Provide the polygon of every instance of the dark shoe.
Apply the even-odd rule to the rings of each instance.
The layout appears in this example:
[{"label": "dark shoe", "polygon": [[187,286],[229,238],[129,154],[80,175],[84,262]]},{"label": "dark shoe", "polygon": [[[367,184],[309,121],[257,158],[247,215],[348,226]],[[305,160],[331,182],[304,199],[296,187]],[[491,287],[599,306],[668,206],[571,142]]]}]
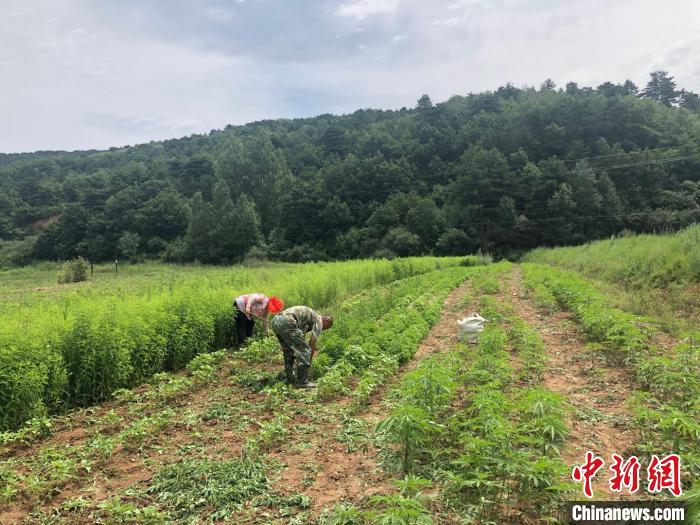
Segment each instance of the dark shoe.
[{"label": "dark shoe", "polygon": [[306,366],[297,366],[297,381],[295,387],[298,388],[316,388],[316,384],[308,381],[308,376],[310,367]]}]

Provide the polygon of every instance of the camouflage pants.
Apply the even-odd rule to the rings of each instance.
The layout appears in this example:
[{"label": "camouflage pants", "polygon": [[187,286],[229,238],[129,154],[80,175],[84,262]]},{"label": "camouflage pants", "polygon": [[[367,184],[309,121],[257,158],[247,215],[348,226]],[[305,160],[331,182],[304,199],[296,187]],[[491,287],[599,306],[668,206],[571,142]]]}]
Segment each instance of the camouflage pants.
[{"label": "camouflage pants", "polygon": [[298,366],[311,366],[311,349],[304,336],[304,333],[297,327],[295,322],[291,319],[282,315],[278,315],[273,318],[271,323],[272,329],[281,345],[284,356],[285,364],[293,364],[295,358]]}]

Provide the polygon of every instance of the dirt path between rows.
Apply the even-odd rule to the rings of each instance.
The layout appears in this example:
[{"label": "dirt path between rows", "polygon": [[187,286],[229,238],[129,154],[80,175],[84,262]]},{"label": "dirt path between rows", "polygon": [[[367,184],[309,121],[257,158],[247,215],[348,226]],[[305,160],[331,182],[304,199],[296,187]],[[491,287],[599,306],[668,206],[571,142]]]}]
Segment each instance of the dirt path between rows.
[{"label": "dirt path between rows", "polygon": [[[382,469],[377,456],[378,452],[375,448],[350,453],[345,446],[333,439],[333,428],[325,428],[326,438],[315,441],[312,446],[290,458],[289,466],[275,483],[274,487],[285,493],[304,492],[312,496],[312,514],[316,516],[325,508],[331,508],[340,502],[357,502],[371,495],[394,492],[393,478]],[[420,344],[413,359],[401,369],[394,379],[373,397],[369,406],[352,416],[364,421],[371,427],[388,414],[390,408],[385,401],[385,395],[408,372],[414,369],[426,358],[436,353],[448,350],[458,342],[456,321],[468,314],[473,305],[465,306],[462,300],[471,287],[467,279],[451,292],[445,300],[438,320]],[[309,469],[314,463],[319,467],[312,484],[308,486]]]},{"label": "dirt path between rows", "polygon": [[559,311],[551,313],[538,310],[528,297],[521,284],[521,270],[516,266],[506,283],[508,299],[518,315],[537,331],[544,342],[548,363],[543,382],[543,387],[560,394],[570,403],[572,410],[566,420],[571,433],[561,451],[562,460],[571,467],[584,463],[586,452],[590,451],[603,458],[606,463],[596,477],[593,486],[594,494],[603,499],[629,499],[609,490],[608,483],[612,453],[617,453],[625,458],[634,453],[634,446],[638,438],[633,416],[625,403],[634,390],[629,375],[625,370],[609,367],[600,353],[586,347],[586,339],[576,325],[569,312]]}]

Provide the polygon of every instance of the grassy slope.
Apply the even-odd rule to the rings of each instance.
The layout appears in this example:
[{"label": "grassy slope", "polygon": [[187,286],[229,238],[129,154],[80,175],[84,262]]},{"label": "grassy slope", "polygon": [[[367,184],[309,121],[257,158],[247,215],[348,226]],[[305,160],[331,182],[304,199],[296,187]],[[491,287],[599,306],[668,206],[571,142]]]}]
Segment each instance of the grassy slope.
[{"label": "grassy slope", "polygon": [[665,235],[641,235],[594,242],[581,246],[534,250],[523,257],[526,262],[542,263],[578,271],[597,282],[613,296],[618,307],[635,313],[658,317],[668,326],[682,331],[697,323],[697,318],[700,311],[700,225],[694,225],[678,233]]}]

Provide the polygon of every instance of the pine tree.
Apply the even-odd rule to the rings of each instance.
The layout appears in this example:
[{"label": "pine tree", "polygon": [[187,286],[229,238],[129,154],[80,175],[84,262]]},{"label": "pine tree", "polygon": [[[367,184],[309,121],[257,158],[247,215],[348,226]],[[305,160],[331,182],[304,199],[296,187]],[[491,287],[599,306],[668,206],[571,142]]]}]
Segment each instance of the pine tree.
[{"label": "pine tree", "polygon": [[651,79],[640,95],[641,98],[648,98],[661,103],[667,106],[678,104],[680,92],[676,90],[676,84],[673,79],[674,77],[669,76],[667,72],[662,70],[651,72]]},{"label": "pine tree", "polygon": [[209,248],[213,241],[212,234],[212,228],[214,223],[212,214],[211,205],[205,202],[200,191],[193,196],[191,203],[192,214],[185,238],[185,250],[186,258],[190,260],[198,260],[204,262],[212,262],[209,252]]}]

